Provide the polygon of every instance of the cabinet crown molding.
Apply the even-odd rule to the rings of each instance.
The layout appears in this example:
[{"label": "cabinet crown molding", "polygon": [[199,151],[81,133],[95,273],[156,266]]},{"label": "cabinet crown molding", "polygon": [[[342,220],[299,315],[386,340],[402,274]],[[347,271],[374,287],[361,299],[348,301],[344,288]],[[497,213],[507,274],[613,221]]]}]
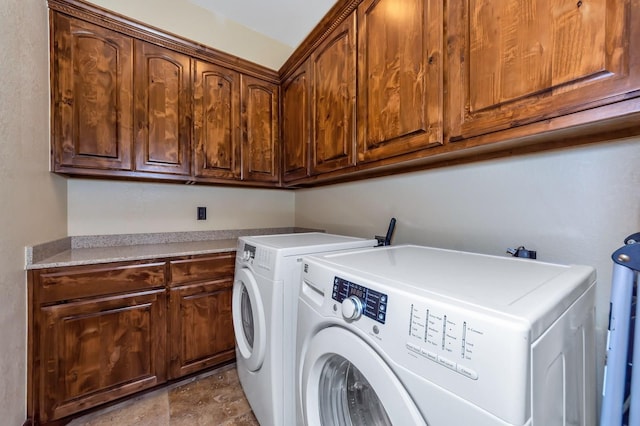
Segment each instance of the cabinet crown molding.
[{"label": "cabinet crown molding", "polygon": [[344,22],[363,0],[339,0],[327,13],[289,58],[279,70],[281,81],[285,81],[310,55],[335,29]]},{"label": "cabinet crown molding", "polygon": [[278,85],[280,81],[278,72],[263,66],[216,49],[171,33],[103,8],[77,0],[48,0],[49,9],[98,25],[117,32],[206,61],[212,62],[230,69],[268,81]]}]

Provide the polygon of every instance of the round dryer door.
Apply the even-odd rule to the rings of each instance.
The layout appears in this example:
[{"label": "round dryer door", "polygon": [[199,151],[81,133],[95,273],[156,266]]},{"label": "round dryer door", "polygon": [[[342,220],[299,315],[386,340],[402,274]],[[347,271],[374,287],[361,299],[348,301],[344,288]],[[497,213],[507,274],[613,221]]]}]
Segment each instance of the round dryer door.
[{"label": "round dryer door", "polygon": [[312,425],[345,425],[361,426],[381,425],[427,425],[408,393],[384,360],[365,342],[356,335],[338,327],[330,327],[322,330],[312,338],[302,364],[302,398],[306,423]]},{"label": "round dryer door", "polygon": [[265,356],[266,344],[266,327],[264,309],[256,280],[252,272],[247,268],[240,268],[236,273],[233,289],[232,300],[232,306],[233,324],[238,352],[244,360],[247,367],[250,371],[255,371],[261,368]]}]

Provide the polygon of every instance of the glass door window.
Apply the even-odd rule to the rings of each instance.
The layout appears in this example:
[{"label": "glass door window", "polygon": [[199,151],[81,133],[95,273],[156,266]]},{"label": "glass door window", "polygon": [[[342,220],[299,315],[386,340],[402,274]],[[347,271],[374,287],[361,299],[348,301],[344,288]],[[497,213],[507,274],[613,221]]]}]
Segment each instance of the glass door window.
[{"label": "glass door window", "polygon": [[356,425],[379,426],[391,426],[392,424],[377,394],[363,374],[348,360],[339,355],[331,355],[324,365],[320,374],[319,389],[319,402],[321,425]]},{"label": "glass door window", "polygon": [[233,289],[232,303],[233,319],[233,324],[236,341],[237,352],[250,371],[256,371],[261,368],[266,353],[266,323],[263,303],[259,296],[258,284],[252,272],[246,268],[237,269]]},{"label": "glass door window", "polygon": [[301,412],[306,419],[307,424],[346,426],[426,425],[426,422],[412,398],[386,361],[359,336],[341,327],[332,326],[320,330],[308,340],[305,351],[301,354],[300,374]]}]

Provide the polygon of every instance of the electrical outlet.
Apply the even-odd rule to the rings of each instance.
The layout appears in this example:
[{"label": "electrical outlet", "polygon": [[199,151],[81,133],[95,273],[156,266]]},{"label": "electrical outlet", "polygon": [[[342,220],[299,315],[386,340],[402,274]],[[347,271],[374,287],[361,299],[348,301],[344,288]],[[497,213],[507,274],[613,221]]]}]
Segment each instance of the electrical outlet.
[{"label": "electrical outlet", "polygon": [[206,220],[206,207],[197,207],[197,220]]}]

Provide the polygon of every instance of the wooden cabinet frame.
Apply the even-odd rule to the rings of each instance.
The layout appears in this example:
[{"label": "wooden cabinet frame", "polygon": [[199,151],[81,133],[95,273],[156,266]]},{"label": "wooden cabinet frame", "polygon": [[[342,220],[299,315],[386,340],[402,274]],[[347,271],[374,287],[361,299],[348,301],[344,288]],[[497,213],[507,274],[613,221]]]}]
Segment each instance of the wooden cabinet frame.
[{"label": "wooden cabinet frame", "polygon": [[51,33],[52,43],[51,59],[52,63],[52,115],[53,145],[52,161],[54,170],[67,168],[114,170],[129,171],[132,167],[132,156],[133,136],[132,128],[133,106],[133,39],[96,25],[63,15],[51,15],[51,27],[59,30]]},{"label": "wooden cabinet frame", "polygon": [[[640,0],[596,0],[572,3],[555,0],[508,1],[499,3],[474,1],[339,0],[277,72],[165,32],[79,0],[48,0],[52,26],[58,19],[79,22],[97,38],[112,48],[102,51],[105,60],[120,54],[119,67],[111,66],[120,97],[106,97],[122,117],[118,122],[103,116],[100,143],[84,143],[79,135],[94,132],[90,118],[78,114],[78,99],[71,94],[75,83],[73,76],[59,83],[52,76],[52,170],[62,174],[114,178],[271,187],[301,187],[357,179],[623,138],[640,134],[640,4]],[[239,75],[239,81],[233,77],[229,103],[234,110],[230,118],[218,121],[226,135],[223,142],[202,142],[203,114],[195,115],[188,161],[176,161],[173,154],[158,161],[145,161],[145,148],[132,143],[140,124],[129,119],[133,94],[127,73],[134,55],[133,39],[188,56],[193,64],[200,61]],[[412,41],[384,51],[377,37],[385,31],[384,15],[408,10],[423,21],[410,20],[400,37],[411,37]],[[73,41],[52,31],[52,75],[69,73],[74,59],[54,59],[60,52],[70,58]],[[406,49],[414,62],[396,65],[395,50]],[[400,82],[393,97],[384,93],[397,76]],[[254,78],[262,84],[244,85]],[[415,75],[415,92],[411,86],[411,75]],[[108,84],[96,88],[113,90]]]},{"label": "wooden cabinet frame", "polygon": [[311,173],[316,174],[343,169],[355,165],[356,127],[356,16],[354,12],[339,25],[335,27],[331,33],[313,52],[310,59],[311,97]]},{"label": "wooden cabinet frame", "polygon": [[357,99],[358,163],[382,160],[443,144],[443,25],[443,4],[439,1],[409,0],[364,0],[357,8],[358,40],[358,95]]},{"label": "wooden cabinet frame", "polygon": [[[51,171],[70,176],[85,176],[120,179],[273,187],[280,186],[279,105],[279,77],[276,71],[165,32],[80,0],[49,0],[51,34],[52,140]],[[94,61],[100,60],[110,65],[111,78],[105,79],[79,73],[75,57],[80,54]],[[229,91],[226,99],[212,99],[204,93],[202,84],[212,83],[212,74],[204,75],[198,71],[209,71],[224,78],[220,96]],[[109,48],[80,49],[74,38],[83,37],[87,32],[93,41]],[[255,110],[262,107],[268,89],[270,109],[267,113]],[[241,76],[248,82],[246,98],[241,101]],[[108,91],[109,95],[90,96],[85,99],[83,93]],[[76,84],[90,84],[91,91],[77,89]],[[202,111],[202,107],[217,108],[214,115]],[[258,136],[266,129],[270,133],[267,139]],[[225,108],[230,108],[228,115],[220,116]],[[99,126],[93,123],[97,115]],[[262,91],[252,91],[259,86]]]},{"label": "wooden cabinet frame", "polygon": [[281,124],[283,159],[282,173],[284,183],[294,180],[307,177],[309,173],[310,156],[311,102],[311,85],[309,67],[309,61],[305,61],[295,72],[282,83],[281,88],[282,95],[281,100],[282,115]]},{"label": "wooden cabinet frame", "polygon": [[243,180],[280,183],[280,146],[279,115],[280,91],[279,86],[248,76],[241,75],[241,92],[240,96],[241,110],[242,158],[242,176]]},{"label": "wooden cabinet frame", "polygon": [[29,307],[28,312],[28,366],[27,415],[34,424],[55,423],[90,408],[128,396],[171,380],[231,361],[236,357],[231,308],[231,299],[235,261],[235,251],[214,254],[34,270],[28,272]]},{"label": "wooden cabinet frame", "polygon": [[136,39],[135,46],[134,79],[137,83],[135,87],[135,109],[134,113],[135,133],[135,170],[139,171],[174,174],[189,176],[191,171],[191,103],[191,60],[188,56],[148,43]]},{"label": "wooden cabinet frame", "polygon": [[42,329],[40,347],[50,349],[40,361],[40,367],[42,381],[39,405],[46,408],[41,419],[59,419],[93,406],[147,389],[163,383],[166,379],[165,346],[165,326],[166,296],[163,289],[115,295],[42,307]]},{"label": "wooden cabinet frame", "polygon": [[240,103],[240,73],[212,64],[196,60],[195,68],[194,95],[194,177],[232,179],[240,179],[241,175]]},{"label": "wooden cabinet frame", "polygon": [[[565,127],[595,123],[619,114],[616,104],[640,93],[640,50],[637,45],[640,38],[640,0],[596,0],[588,2],[559,2],[552,0],[533,0],[518,8],[517,16],[510,17],[509,2],[491,4],[472,1],[459,2],[449,1],[447,10],[448,70],[449,91],[446,109],[449,113],[447,133],[452,142],[542,122],[556,122]],[[532,136],[541,131],[534,129],[526,136]]]}]

